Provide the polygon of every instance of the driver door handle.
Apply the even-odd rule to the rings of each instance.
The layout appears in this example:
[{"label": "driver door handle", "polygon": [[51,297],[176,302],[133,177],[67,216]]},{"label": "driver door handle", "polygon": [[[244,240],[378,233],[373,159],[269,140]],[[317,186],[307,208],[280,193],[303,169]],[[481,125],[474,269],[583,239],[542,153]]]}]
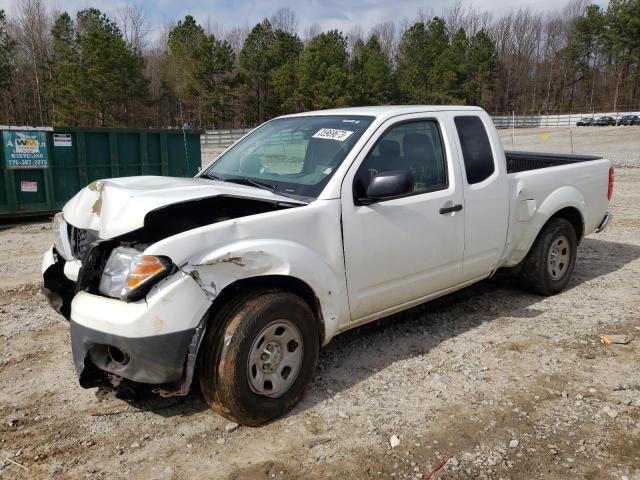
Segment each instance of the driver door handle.
[{"label": "driver door handle", "polygon": [[456,204],[456,205],[445,207],[440,208],[439,213],[442,214],[446,214],[454,212],[461,211],[463,207],[462,204]]}]

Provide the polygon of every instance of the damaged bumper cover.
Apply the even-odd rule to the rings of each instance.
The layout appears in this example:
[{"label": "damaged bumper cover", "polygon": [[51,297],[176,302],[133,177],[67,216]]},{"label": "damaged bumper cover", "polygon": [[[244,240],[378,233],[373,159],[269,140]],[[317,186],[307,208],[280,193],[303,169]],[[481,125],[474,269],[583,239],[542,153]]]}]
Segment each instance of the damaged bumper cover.
[{"label": "damaged bumper cover", "polygon": [[154,287],[144,300],[129,303],[80,291],[74,298],[71,307],[71,332],[74,363],[82,385],[86,388],[96,386],[95,369],[137,382],[160,385],[181,383],[185,374],[191,375],[184,370],[188,354],[195,335],[201,333],[200,325],[210,305],[210,300],[190,276],[178,272]]},{"label": "damaged bumper cover", "polygon": [[154,336],[134,338],[116,335],[92,329],[71,320],[71,335],[74,364],[82,387],[89,388],[102,385],[107,373],[136,382],[154,384],[180,383],[183,373],[189,345],[196,329],[187,330]]},{"label": "damaged bumper cover", "polygon": [[55,250],[51,249],[45,255],[43,262],[44,287],[43,291],[53,307],[70,321],[71,338],[74,364],[82,387],[89,388],[102,385],[109,376],[115,376],[146,384],[163,385],[165,392],[187,393],[193,371],[195,354],[204,329],[204,323],[211,300],[192,277],[180,271],[164,279],[150,290],[145,299],[128,303],[120,300],[82,291],[76,292],[76,283],[70,279],[65,269],[65,261],[57,256]]},{"label": "damaged bumper cover", "polygon": [[62,315],[68,320],[70,319],[71,303],[72,299],[75,294],[76,286],[75,282],[68,278],[65,274],[64,270],[66,262],[59,257],[52,247],[45,253],[42,264],[43,280],[44,284],[42,290],[47,300],[53,309]]}]

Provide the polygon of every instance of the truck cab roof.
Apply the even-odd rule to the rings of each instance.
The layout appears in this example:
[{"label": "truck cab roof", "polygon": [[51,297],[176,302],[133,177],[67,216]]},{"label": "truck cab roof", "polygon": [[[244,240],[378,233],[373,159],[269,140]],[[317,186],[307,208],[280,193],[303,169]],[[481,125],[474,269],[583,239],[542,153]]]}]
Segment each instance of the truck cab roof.
[{"label": "truck cab roof", "polygon": [[460,111],[483,112],[483,108],[472,106],[450,105],[389,105],[387,106],[374,106],[354,107],[333,109],[319,110],[306,112],[283,116],[282,118],[288,117],[305,116],[337,115],[354,116],[371,116],[380,119],[385,119],[399,115],[405,114],[449,111]]}]

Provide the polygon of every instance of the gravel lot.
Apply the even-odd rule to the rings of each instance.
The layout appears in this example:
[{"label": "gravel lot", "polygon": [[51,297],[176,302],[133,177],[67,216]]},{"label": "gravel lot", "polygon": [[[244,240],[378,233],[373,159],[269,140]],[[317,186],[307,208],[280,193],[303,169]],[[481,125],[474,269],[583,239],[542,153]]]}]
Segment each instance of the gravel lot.
[{"label": "gravel lot", "polygon": [[509,129],[498,130],[506,150],[526,150],[559,153],[594,154],[603,156],[612,160],[617,167],[640,167],[640,126],[627,127],[562,127],[517,129],[513,132]]},{"label": "gravel lot", "polygon": [[[529,478],[640,479],[640,168],[640,143],[640,128],[573,129],[574,151],[603,153],[625,168],[618,168],[612,209],[617,218],[606,232],[586,238],[581,246],[574,275],[565,293],[547,299],[522,292],[503,279],[494,278],[442,299],[342,335],[322,351],[317,374],[304,399],[288,416],[260,428],[235,428],[209,410],[197,391],[182,399],[147,398],[133,404],[110,397],[99,400],[92,391],[79,388],[72,365],[67,324],[54,314],[39,291],[41,254],[52,240],[48,222],[5,226],[0,231],[0,433],[0,478],[220,478],[243,479],[280,478],[429,478],[431,471],[448,458],[448,462],[432,478]],[[515,148],[561,151],[568,129],[553,129],[546,137],[541,130],[516,131]],[[630,344],[605,346],[596,339],[598,334],[631,334]],[[500,132],[510,149],[511,132]]]}]

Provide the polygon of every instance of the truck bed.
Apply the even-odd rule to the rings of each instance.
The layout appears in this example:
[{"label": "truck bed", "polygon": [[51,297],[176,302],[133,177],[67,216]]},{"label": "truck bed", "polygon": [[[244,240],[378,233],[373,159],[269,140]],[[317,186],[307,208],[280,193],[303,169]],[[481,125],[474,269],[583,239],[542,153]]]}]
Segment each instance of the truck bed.
[{"label": "truck bed", "polygon": [[507,160],[507,169],[510,188],[510,215],[507,245],[507,261],[504,266],[513,266],[523,259],[529,250],[534,240],[548,218],[560,207],[572,206],[580,211],[583,228],[579,235],[592,233],[602,221],[608,209],[608,181],[611,164],[608,160],[595,156],[522,152],[505,152]]},{"label": "truck bed", "polygon": [[588,155],[562,154],[543,153],[539,152],[512,151],[505,151],[507,166],[507,173],[514,173],[545,168],[597,160],[603,158],[598,156]]}]

